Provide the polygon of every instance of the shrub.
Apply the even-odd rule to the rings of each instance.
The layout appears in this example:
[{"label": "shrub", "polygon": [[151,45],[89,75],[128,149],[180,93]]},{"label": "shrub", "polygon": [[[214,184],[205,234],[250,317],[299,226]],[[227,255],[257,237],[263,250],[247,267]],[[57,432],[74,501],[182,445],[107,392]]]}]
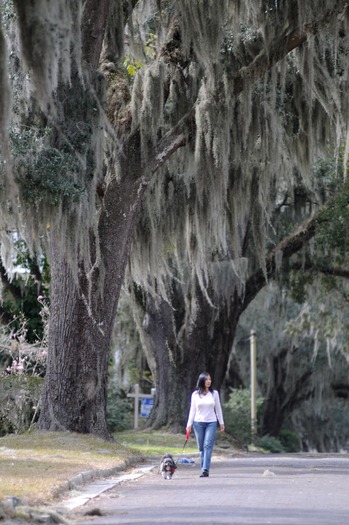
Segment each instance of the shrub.
[{"label": "shrub", "polygon": [[[246,389],[232,389],[229,397],[229,401],[223,405],[226,430],[234,439],[238,446],[246,446],[251,443],[251,397],[250,390]],[[257,410],[259,410],[264,400],[260,397],[257,401]]]},{"label": "shrub", "polygon": [[28,430],[33,423],[37,420],[39,412],[39,405],[43,383],[43,379],[37,376],[30,376],[23,374],[12,374],[1,377],[0,386],[0,437],[8,433],[13,433],[18,434]]},{"label": "shrub", "polygon": [[291,453],[300,451],[300,441],[297,435],[290,431],[285,429],[286,430],[281,430],[278,436],[278,438],[282,445],[286,453],[287,452],[291,452]]},{"label": "shrub", "polygon": [[280,441],[276,438],[272,436],[266,435],[256,439],[255,444],[258,447],[262,449],[267,452],[276,453],[280,453],[285,452],[285,451]]},{"label": "shrub", "polygon": [[0,436],[10,433],[18,434],[27,431],[37,420],[39,415],[40,401],[46,367],[47,353],[46,343],[47,323],[49,313],[48,306],[40,295],[37,300],[40,305],[40,314],[42,318],[44,327],[41,340],[34,343],[27,342],[27,321],[23,315],[18,316],[13,323],[6,327],[2,327],[0,332]]},{"label": "shrub", "polygon": [[107,424],[110,432],[119,432],[131,429],[133,424],[133,418],[134,410],[133,401],[129,398],[127,398],[126,392],[112,383],[108,388],[107,415]]}]

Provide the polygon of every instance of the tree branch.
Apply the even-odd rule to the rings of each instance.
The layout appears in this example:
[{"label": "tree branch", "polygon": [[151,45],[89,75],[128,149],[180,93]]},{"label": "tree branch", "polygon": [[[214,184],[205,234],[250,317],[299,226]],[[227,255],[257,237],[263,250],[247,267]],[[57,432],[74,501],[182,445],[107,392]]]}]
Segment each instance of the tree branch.
[{"label": "tree branch", "polygon": [[94,69],[98,68],[101,53],[107,18],[109,13],[109,8],[110,0],[86,0],[84,6],[82,18],[82,51],[83,57]]},{"label": "tree branch", "polygon": [[[309,240],[315,236],[317,229],[319,225],[330,221],[329,214],[323,213],[335,205],[336,201],[336,197],[330,199],[322,206],[321,206],[313,216],[307,220],[293,232],[282,240],[267,256],[265,262],[265,269],[260,268],[246,281],[245,294],[241,302],[241,312],[245,309],[267,283],[268,278],[272,277],[276,270],[276,256],[281,252],[283,260],[290,257],[304,247]],[[343,199],[343,192],[341,192],[338,198]],[[348,198],[348,206],[349,204],[349,196]]]},{"label": "tree branch", "polygon": [[192,110],[181,119],[176,126],[167,132],[160,141],[157,146],[154,158],[150,165],[150,169],[151,173],[155,173],[179,148],[187,144],[190,140],[192,135],[192,131],[195,125],[194,120],[194,110]]},{"label": "tree branch", "polygon": [[349,280],[349,270],[341,268],[336,268],[331,266],[327,266],[316,264],[310,262],[300,263],[295,262],[290,266],[291,270],[300,271],[312,271],[326,275],[337,277],[341,277]]},{"label": "tree branch", "polygon": [[270,70],[277,63],[284,59],[290,52],[299,47],[307,41],[310,36],[318,34],[334,17],[339,15],[346,10],[349,4],[348,0],[338,0],[335,6],[326,10],[318,19],[314,20],[303,28],[295,28],[285,35],[274,44],[272,53],[268,50],[263,49],[254,59],[251,63],[244,67],[233,77],[232,81],[234,86],[233,91],[234,95],[238,95],[243,91],[246,80],[250,83],[255,81],[262,77],[266,71]]}]

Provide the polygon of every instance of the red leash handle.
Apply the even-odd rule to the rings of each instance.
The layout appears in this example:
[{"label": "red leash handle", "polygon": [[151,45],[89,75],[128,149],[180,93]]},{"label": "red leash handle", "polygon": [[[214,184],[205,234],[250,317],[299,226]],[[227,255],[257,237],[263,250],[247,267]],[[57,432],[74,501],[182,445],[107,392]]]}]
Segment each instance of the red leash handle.
[{"label": "red leash handle", "polygon": [[186,432],[186,442],[188,440],[190,435],[191,430],[189,427]]}]

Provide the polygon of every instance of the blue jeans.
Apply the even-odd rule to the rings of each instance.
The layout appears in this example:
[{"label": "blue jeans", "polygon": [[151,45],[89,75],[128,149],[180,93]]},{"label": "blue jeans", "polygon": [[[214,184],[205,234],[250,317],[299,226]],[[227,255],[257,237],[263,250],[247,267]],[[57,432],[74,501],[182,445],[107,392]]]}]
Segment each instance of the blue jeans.
[{"label": "blue jeans", "polygon": [[193,426],[196,439],[198,447],[200,454],[201,465],[201,469],[209,471],[210,467],[212,453],[215,440],[217,425],[217,421],[206,423],[208,422],[198,422],[194,421]]}]

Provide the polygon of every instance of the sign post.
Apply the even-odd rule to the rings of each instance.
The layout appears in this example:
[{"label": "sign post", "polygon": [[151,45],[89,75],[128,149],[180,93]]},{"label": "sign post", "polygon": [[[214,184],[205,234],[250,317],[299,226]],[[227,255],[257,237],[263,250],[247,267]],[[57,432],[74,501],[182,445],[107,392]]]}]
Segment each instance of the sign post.
[{"label": "sign post", "polygon": [[134,384],[134,394],[127,394],[127,397],[134,398],[134,429],[137,430],[139,425],[139,401],[142,400],[142,407],[141,416],[147,418],[153,405],[153,399],[155,395],[155,388],[151,388],[151,394],[146,394],[140,393],[139,388],[139,384]]}]

